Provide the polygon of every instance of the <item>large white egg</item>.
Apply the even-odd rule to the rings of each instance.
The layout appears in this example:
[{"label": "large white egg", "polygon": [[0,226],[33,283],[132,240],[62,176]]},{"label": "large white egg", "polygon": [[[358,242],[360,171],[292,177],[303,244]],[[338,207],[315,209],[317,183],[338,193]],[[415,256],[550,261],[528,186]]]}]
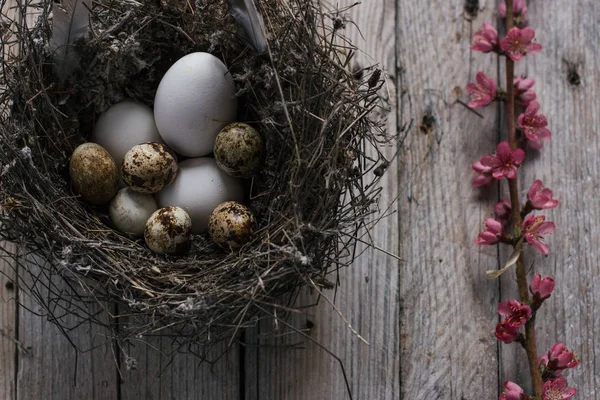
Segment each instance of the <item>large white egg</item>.
[{"label": "large white egg", "polygon": [[172,183],[155,196],[160,207],[175,206],[183,208],[189,215],[192,221],[192,233],[203,233],[207,229],[210,216],[217,205],[227,201],[243,202],[244,198],[244,189],[241,181],[228,175],[218,167],[214,159],[210,158],[196,158],[186,160],[180,163],[178,175]]},{"label": "large white egg", "polygon": [[151,109],[146,106],[131,100],[126,100],[112,106],[103,113],[101,115],[95,125],[91,137],[91,141],[100,145],[106,149],[114,159],[118,171],[120,171],[123,159],[126,153],[134,146],[142,143],[153,142],[164,143],[157,129]]},{"label": "large white egg", "polygon": [[216,57],[208,53],[196,52],[187,55],[177,61],[167,72],[160,82],[155,98],[154,113],[156,124],[163,139],[175,152],[188,157],[196,157],[208,155],[212,152],[216,136],[222,128],[235,120],[237,112],[236,88],[231,74],[223,63]]}]

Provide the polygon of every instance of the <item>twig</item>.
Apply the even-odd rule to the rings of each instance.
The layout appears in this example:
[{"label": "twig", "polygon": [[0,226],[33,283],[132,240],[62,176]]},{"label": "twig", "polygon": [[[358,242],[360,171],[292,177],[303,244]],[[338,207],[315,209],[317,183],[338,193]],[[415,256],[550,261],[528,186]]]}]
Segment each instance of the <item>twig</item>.
[{"label": "twig", "polygon": [[[525,326],[525,340],[524,347],[527,354],[534,392],[536,398],[542,399],[542,377],[539,369],[535,335],[535,313],[527,322]],[[518,147],[518,141],[515,126],[515,101],[513,81],[514,81],[514,62],[508,55],[506,58],[506,86],[507,94],[506,98],[508,139],[512,151]],[[523,253],[522,252],[517,261],[516,274],[520,298],[522,303],[529,304],[529,297],[528,290],[527,275]],[[512,210],[512,218],[514,225],[520,227],[522,222],[521,215],[521,209],[518,190],[518,177],[508,180]],[[506,21],[506,28],[508,32],[514,26],[513,11],[513,0],[506,0],[506,8],[507,12]]]}]

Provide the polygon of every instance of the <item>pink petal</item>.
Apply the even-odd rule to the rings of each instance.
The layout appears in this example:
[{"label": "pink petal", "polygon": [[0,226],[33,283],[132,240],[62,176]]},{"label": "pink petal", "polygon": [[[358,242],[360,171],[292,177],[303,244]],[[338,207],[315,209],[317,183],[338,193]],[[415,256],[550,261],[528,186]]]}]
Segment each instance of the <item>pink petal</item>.
[{"label": "pink petal", "polygon": [[499,242],[498,236],[490,232],[484,231],[485,232],[480,232],[477,238],[476,239],[475,243],[481,245],[490,245],[495,244]]},{"label": "pink petal", "polygon": [[543,140],[549,140],[551,137],[551,133],[548,129],[544,128],[540,128],[538,132],[538,137]]},{"label": "pink petal", "polygon": [[528,142],[528,146],[532,149],[538,151],[542,149],[543,147],[543,143],[541,139],[537,139],[539,140],[529,140]]},{"label": "pink petal", "polygon": [[490,52],[493,50],[493,46],[488,42],[483,40],[479,41],[478,41],[472,45],[470,47],[471,50],[478,51],[485,53]]},{"label": "pink petal", "polygon": [[525,155],[525,151],[517,147],[512,154],[513,158],[513,163],[519,165],[523,162]]},{"label": "pink petal", "polygon": [[544,242],[536,236],[531,233],[526,233],[525,236],[527,242],[531,244],[544,254],[548,254],[549,253],[549,249],[546,243]]},{"label": "pink petal", "polygon": [[500,169],[495,169],[492,174],[493,178],[500,180],[501,179],[505,176],[505,172],[504,168]]},{"label": "pink petal", "polygon": [[495,219],[491,218],[487,218],[485,221],[485,225],[488,231],[493,233],[496,234],[501,234],[502,232],[502,226],[501,222],[500,222]]},{"label": "pink petal", "polygon": [[[533,29],[528,27],[521,30],[520,31],[520,38],[522,42],[531,42],[531,41],[535,36],[535,32]],[[519,29],[517,28],[512,28],[515,29]]]},{"label": "pink petal", "polygon": [[492,176],[480,175],[474,179],[472,183],[472,186],[476,187],[480,187],[489,185],[492,181]]},{"label": "pink petal", "polygon": [[493,157],[488,155],[489,156],[485,156],[481,157],[480,162],[479,162],[483,167],[488,168],[486,172],[490,172],[493,167],[494,159],[497,157]]},{"label": "pink petal", "polygon": [[505,2],[501,2],[498,8],[498,12],[499,14],[502,18],[506,18],[507,8],[506,9],[506,4]]},{"label": "pink petal", "polygon": [[568,388],[564,390],[563,389],[562,398],[564,400],[568,399],[575,395],[577,391],[576,390],[575,388]]},{"label": "pink petal", "polygon": [[537,193],[542,189],[543,185],[542,181],[540,180],[536,180],[531,186],[528,192],[528,197],[530,200],[536,197]]},{"label": "pink petal", "polygon": [[538,43],[532,43],[528,45],[527,49],[527,53],[530,54],[536,54],[542,51],[542,45]]},{"label": "pink petal", "polygon": [[[487,165],[482,164],[482,162],[481,161],[477,161],[472,164],[472,169],[481,174],[491,172],[491,167],[490,167]],[[482,159],[486,157],[490,157],[488,156],[483,156]]]},{"label": "pink petal", "polygon": [[551,233],[556,229],[556,225],[552,222],[545,222],[541,224],[536,231],[536,233],[541,234],[547,234]]},{"label": "pink petal", "polygon": [[[518,84],[518,88],[521,90],[525,90],[523,91],[530,89],[534,86],[535,82],[535,80],[530,78],[521,78]],[[519,78],[515,78],[518,79],[520,79]]]},{"label": "pink petal", "polygon": [[511,152],[510,146],[508,142],[504,141],[505,142],[500,142],[497,146],[496,152],[498,156],[502,159],[504,159],[508,157],[508,156]]},{"label": "pink petal", "polygon": [[510,165],[510,166],[504,168],[504,170],[503,174],[509,179],[514,179],[517,175],[517,169],[514,165]]},{"label": "pink petal", "polygon": [[533,117],[533,115],[537,114],[538,110],[539,110],[540,106],[539,102],[535,101],[531,103],[530,103],[525,112],[525,114],[531,114]]},{"label": "pink petal", "polygon": [[477,73],[476,78],[477,81],[492,97],[496,95],[497,89],[497,88],[496,84],[494,80],[486,76],[486,75],[481,71]]},{"label": "pink petal", "polygon": [[519,61],[523,58],[523,54],[521,53],[517,53],[509,51],[508,54],[508,55],[511,59],[511,60],[515,61]]}]

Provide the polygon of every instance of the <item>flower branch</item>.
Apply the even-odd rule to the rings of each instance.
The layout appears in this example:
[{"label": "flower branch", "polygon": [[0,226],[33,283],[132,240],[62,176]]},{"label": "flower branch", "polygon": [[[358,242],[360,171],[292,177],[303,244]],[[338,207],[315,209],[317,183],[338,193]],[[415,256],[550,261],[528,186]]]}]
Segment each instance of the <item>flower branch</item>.
[{"label": "flower branch", "polygon": [[[561,375],[563,370],[577,366],[579,360],[559,342],[544,356],[538,358],[535,329],[536,314],[555,289],[554,279],[535,274],[529,283],[525,264],[523,248],[525,244],[531,245],[543,254],[548,254],[550,250],[544,238],[556,229],[555,224],[541,215],[532,212],[556,208],[558,204],[550,188],[545,188],[541,180],[537,180],[530,186],[525,204],[521,206],[519,195],[518,172],[525,159],[525,149],[520,147],[526,143],[528,148],[539,151],[551,137],[547,117],[539,112],[540,108],[536,93],[532,89],[535,82],[532,78],[514,77],[515,63],[527,56],[539,53],[543,47],[535,41],[535,31],[528,26],[527,15],[528,11],[525,0],[508,0],[499,6],[499,14],[506,22],[506,36],[501,40],[495,27],[485,23],[474,35],[471,49],[484,53],[493,53],[505,57],[506,82],[510,82],[504,90],[482,71],[476,73],[476,81],[467,84],[467,91],[472,98],[467,107],[474,108],[486,107],[494,101],[503,101],[505,105],[507,128],[507,141],[498,143],[495,153],[484,156],[472,164],[472,169],[478,174],[472,183],[474,187],[485,187],[498,180],[507,180],[510,198],[497,203],[494,208],[494,218],[486,218],[484,228],[475,240],[478,245],[506,244],[514,248],[506,264],[501,270],[487,272],[488,278],[495,279],[516,264],[516,275],[520,300],[510,299],[499,304],[498,311],[503,319],[496,325],[495,338],[505,343],[520,343],[527,355],[534,397],[526,395],[520,385],[507,381],[499,400],[550,400],[571,398],[576,393],[576,389],[567,387],[566,379]],[[516,117],[517,108],[521,113]]]}]

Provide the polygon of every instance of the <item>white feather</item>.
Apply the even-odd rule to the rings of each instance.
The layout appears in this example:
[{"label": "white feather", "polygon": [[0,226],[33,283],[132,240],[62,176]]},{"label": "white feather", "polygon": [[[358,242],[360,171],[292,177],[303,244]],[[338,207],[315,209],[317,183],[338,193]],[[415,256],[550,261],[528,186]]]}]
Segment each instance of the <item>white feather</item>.
[{"label": "white feather", "polygon": [[259,11],[257,9],[254,0],[229,0],[232,14],[238,23],[243,29],[251,46],[252,46],[257,53],[261,54],[267,51],[266,29],[263,18]]},{"label": "white feather", "polygon": [[50,42],[50,48],[54,55],[55,71],[61,81],[67,79],[74,69],[78,66],[79,58],[74,49],[74,44],[78,39],[87,37],[89,30],[89,10],[91,6],[91,0],[62,0],[61,4],[54,3],[53,8],[53,21],[52,36]]}]

